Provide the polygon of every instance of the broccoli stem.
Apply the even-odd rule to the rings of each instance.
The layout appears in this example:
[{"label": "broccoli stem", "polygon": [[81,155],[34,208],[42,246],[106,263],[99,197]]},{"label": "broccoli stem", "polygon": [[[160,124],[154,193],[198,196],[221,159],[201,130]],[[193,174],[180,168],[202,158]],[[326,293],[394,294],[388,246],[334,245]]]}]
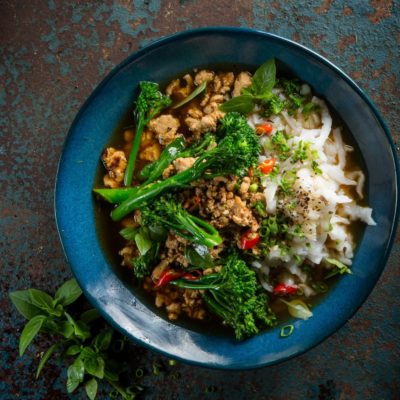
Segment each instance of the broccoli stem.
[{"label": "broccoli stem", "polygon": [[154,182],[143,187],[138,187],[137,192],[130,196],[111,212],[111,217],[114,221],[118,221],[134,210],[138,208],[150,199],[156,197],[166,191],[166,190],[178,187],[182,187],[201,176],[202,169],[196,170],[198,169],[192,167],[188,169],[159,182]]},{"label": "broccoli stem", "polygon": [[101,196],[103,199],[112,204],[118,204],[122,202],[128,198],[135,195],[138,189],[137,187],[131,187],[127,188],[117,188],[113,189],[103,188],[99,188],[93,189],[93,192]]},{"label": "broccoli stem", "polygon": [[141,138],[146,122],[141,118],[140,118],[135,134],[131,150],[129,155],[127,167],[125,171],[124,180],[124,186],[130,186],[132,181],[134,169],[135,164],[137,155],[140,145]]},{"label": "broccoli stem", "polygon": [[185,146],[185,141],[183,137],[178,137],[166,147],[162,152],[159,159],[152,162],[148,164],[139,172],[138,177],[141,180],[145,180],[145,183],[149,183],[152,182],[161,176],[166,167],[175,159],[180,156]]}]

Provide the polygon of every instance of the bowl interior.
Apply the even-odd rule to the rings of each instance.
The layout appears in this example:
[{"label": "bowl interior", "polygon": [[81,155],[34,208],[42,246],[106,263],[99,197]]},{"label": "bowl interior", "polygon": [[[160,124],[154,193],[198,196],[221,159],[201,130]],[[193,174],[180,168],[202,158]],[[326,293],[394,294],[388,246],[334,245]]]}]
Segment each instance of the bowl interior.
[{"label": "bowl interior", "polygon": [[[210,28],[178,34],[160,41],[134,54],[112,71],[93,93],[81,109],[69,132],[60,162],[57,180],[55,205],[58,228],[66,256],[76,277],[88,299],[116,329],[143,344],[181,360],[210,367],[237,369],[252,368],[275,363],[303,352],[317,344],[334,332],[352,316],[369,294],[383,269],[389,253],[398,218],[397,195],[398,180],[397,161],[389,135],[379,114],[365,95],[346,75],[326,60],[302,46],[270,34],[237,28]],[[94,216],[94,202],[91,195],[100,155],[116,126],[132,106],[138,81],[147,80],[163,83],[194,68],[229,65],[255,67],[274,56],[280,67],[311,85],[316,94],[327,100],[345,123],[361,155],[366,168],[368,205],[374,209],[373,216],[377,223],[375,227],[366,227],[358,245],[352,268],[353,275],[342,277],[323,301],[314,307],[314,317],[307,321],[294,320],[295,333],[284,340],[279,338],[279,328],[270,330],[243,342],[238,342],[225,336],[203,333],[173,324],[158,316],[133,294],[130,286],[115,273],[99,243]]]}]

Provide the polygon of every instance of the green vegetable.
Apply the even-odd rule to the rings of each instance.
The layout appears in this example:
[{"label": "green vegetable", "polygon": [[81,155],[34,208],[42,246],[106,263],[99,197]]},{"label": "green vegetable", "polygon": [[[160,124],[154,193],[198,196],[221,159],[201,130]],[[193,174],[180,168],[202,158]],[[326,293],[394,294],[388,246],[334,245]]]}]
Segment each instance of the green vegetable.
[{"label": "green vegetable", "polygon": [[169,283],[182,288],[204,290],[206,291],[203,297],[205,304],[212,312],[220,317],[223,321],[234,329],[236,338],[240,340],[258,333],[261,327],[274,326],[276,322],[276,317],[269,307],[267,296],[258,285],[255,272],[248,268],[245,262],[241,260],[236,252],[231,252],[225,260],[221,261],[222,268],[220,273],[208,275],[193,281],[182,279],[175,280]]},{"label": "green vegetable", "polygon": [[289,314],[294,317],[297,318],[301,319],[306,320],[312,317],[313,313],[310,311],[308,307],[302,300],[298,299],[293,300],[289,302],[286,301],[280,298],[279,300],[286,304],[288,307]]},{"label": "green vegetable", "polygon": [[141,255],[145,255],[152,246],[152,242],[147,233],[145,230],[139,230],[139,231],[135,236],[135,242],[140,254]]},{"label": "green vegetable", "polygon": [[134,269],[134,273],[136,277],[140,279],[146,276],[150,275],[152,268],[158,263],[159,259],[160,246],[161,246],[160,242],[153,242],[149,250],[144,254],[139,256],[132,260],[132,262]]},{"label": "green vegetable", "polygon": [[37,379],[50,357],[57,353],[67,360],[73,359],[72,363],[68,366],[66,386],[68,393],[74,392],[80,384],[83,384],[88,398],[92,400],[96,397],[98,386],[98,379],[104,380],[114,387],[117,385],[120,389],[121,396],[125,399],[132,399],[140,389],[136,388],[136,392],[128,395],[126,390],[117,384],[121,370],[120,363],[116,363],[111,357],[110,349],[113,333],[109,330],[103,330],[93,337],[91,333],[92,328],[89,324],[98,319],[98,312],[92,308],[83,312],[75,317],[67,307],[74,305],[82,293],[76,281],[72,279],[63,284],[56,292],[54,297],[42,291],[35,289],[31,289],[10,293],[11,300],[24,317],[28,320],[21,334],[19,346],[21,356],[35,337],[41,332],[50,334],[54,342],[44,353],[40,359],[36,373]]},{"label": "green vegetable", "polygon": [[146,179],[145,184],[153,182],[161,176],[165,168],[174,160],[180,157],[196,157],[204,151],[213,143],[215,143],[215,138],[211,133],[206,133],[201,139],[185,149],[185,141],[183,137],[179,137],[164,149],[160,156],[160,158],[145,166],[139,173],[139,179]]},{"label": "green vegetable", "polygon": [[177,234],[187,239],[192,242],[209,247],[213,247],[221,243],[222,239],[216,229],[203,220],[190,214],[172,195],[166,195],[144,205],[140,208],[141,212],[141,222],[144,226],[156,223],[161,225],[173,231]]},{"label": "green vegetable", "polygon": [[171,108],[176,109],[186,104],[192,100],[200,94],[206,89],[208,83],[209,82],[205,81],[192,91],[193,92],[181,101],[176,104]]},{"label": "green vegetable", "polygon": [[338,274],[342,275],[346,273],[348,274],[352,274],[352,272],[350,268],[338,260],[331,258],[325,258],[325,261],[333,265],[334,265],[334,267],[331,272],[327,275],[326,274],[325,279],[331,278],[332,277]]},{"label": "green vegetable", "polygon": [[247,172],[248,168],[257,166],[260,149],[258,138],[254,131],[247,123],[246,118],[236,113],[228,113],[221,119],[218,133],[222,137],[216,146],[203,152],[197,159],[193,166],[160,182],[154,182],[150,184],[137,187],[134,195],[131,196],[112,211],[111,216],[114,221],[119,220],[148,201],[158,196],[169,189],[185,187],[189,183],[202,177],[224,176],[232,174],[242,176]]},{"label": "green vegetable", "polygon": [[251,112],[257,104],[264,102],[272,98],[273,96],[272,90],[276,82],[276,68],[274,59],[270,59],[260,66],[256,71],[253,76],[251,85],[249,87],[242,89],[242,94],[224,103],[220,106],[220,110],[224,112],[238,112],[243,114],[247,114]]},{"label": "green vegetable", "polygon": [[280,337],[281,337],[285,338],[290,336],[293,332],[294,330],[294,326],[290,324],[291,325],[286,325],[282,327],[281,328],[280,333]]},{"label": "green vegetable", "polygon": [[193,244],[193,245],[185,247],[184,254],[190,265],[200,268],[204,269],[213,267],[214,263],[212,258],[208,250],[207,246],[198,244]]},{"label": "green vegetable", "polygon": [[146,165],[138,174],[138,178],[141,180],[146,180],[146,183],[152,182],[161,176],[166,167],[174,160],[179,157],[179,153],[183,151],[185,147],[185,140],[182,136],[178,137],[168,145],[164,149],[161,154],[158,160],[156,160]]},{"label": "green vegetable", "polygon": [[136,131],[128,161],[127,169],[125,170],[124,181],[125,186],[131,186],[135,163],[140,144],[141,137],[144,129],[151,119],[155,117],[161,110],[167,107],[171,104],[170,98],[160,92],[158,84],[151,82],[143,81],[139,83],[140,89],[140,93],[136,102],[136,108],[134,113],[136,124]]}]

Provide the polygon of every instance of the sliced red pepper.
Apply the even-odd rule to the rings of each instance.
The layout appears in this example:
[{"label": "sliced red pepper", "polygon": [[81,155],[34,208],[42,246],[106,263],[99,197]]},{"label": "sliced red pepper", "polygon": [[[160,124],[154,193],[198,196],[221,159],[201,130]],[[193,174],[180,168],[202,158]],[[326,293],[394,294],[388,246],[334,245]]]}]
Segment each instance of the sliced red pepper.
[{"label": "sliced red pepper", "polygon": [[274,158],[270,158],[272,159],[268,159],[262,162],[259,166],[260,169],[263,174],[267,174],[271,172],[273,169],[276,163],[276,159]]},{"label": "sliced red pepper", "polygon": [[292,285],[287,285],[283,283],[278,283],[273,289],[273,293],[277,295],[291,295],[296,293],[297,291],[297,287]]},{"label": "sliced red pepper", "polygon": [[266,124],[261,124],[256,126],[256,133],[259,135],[267,134],[267,135],[271,133],[273,129],[272,125],[269,123],[264,123]]},{"label": "sliced red pepper", "polygon": [[250,249],[254,247],[259,243],[260,239],[260,235],[256,232],[250,230],[246,232],[241,236],[240,245],[240,247],[245,250]]},{"label": "sliced red pepper", "polygon": [[188,280],[194,280],[198,279],[198,277],[192,274],[185,272],[180,272],[169,269],[167,269],[162,272],[158,281],[156,285],[155,284],[155,288],[159,288],[164,286],[168,284],[170,282],[183,277],[184,278]]}]

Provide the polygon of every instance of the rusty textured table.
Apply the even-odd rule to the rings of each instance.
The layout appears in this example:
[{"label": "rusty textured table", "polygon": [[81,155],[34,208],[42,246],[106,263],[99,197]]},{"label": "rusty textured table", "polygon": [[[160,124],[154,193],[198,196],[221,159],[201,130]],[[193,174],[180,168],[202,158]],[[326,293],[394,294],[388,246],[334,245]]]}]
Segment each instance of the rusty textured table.
[{"label": "rusty textured table", "polygon": [[[224,25],[250,27],[272,32],[299,42],[324,55],[352,76],[376,103],[387,122],[396,142],[399,123],[399,73],[400,13],[398,0],[302,0],[204,1],[184,0],[115,0],[90,2],[66,0],[1,0],[0,5],[0,183],[1,318],[0,399],[69,399],[64,389],[66,374],[53,362],[36,382],[33,376],[37,361],[33,359],[42,348],[39,341],[22,359],[17,356],[17,341],[23,322],[11,305],[7,292],[34,286],[49,291],[72,275],[62,253],[55,225],[53,211],[53,189],[58,160],[67,131],[81,104],[110,69],[131,53],[154,40],[177,31],[206,26]],[[398,239],[387,266],[376,288],[358,313],[341,329],[322,344],[300,357],[276,366],[253,371],[232,373],[178,365],[174,374],[148,375],[141,381],[147,388],[143,398],[151,399],[400,399],[400,318],[399,273],[400,249]],[[163,357],[132,344],[133,363],[147,366],[154,360],[166,361]],[[216,392],[204,393],[209,386],[215,386]],[[70,398],[86,398],[81,391]],[[108,398],[105,391],[99,398]]]}]

